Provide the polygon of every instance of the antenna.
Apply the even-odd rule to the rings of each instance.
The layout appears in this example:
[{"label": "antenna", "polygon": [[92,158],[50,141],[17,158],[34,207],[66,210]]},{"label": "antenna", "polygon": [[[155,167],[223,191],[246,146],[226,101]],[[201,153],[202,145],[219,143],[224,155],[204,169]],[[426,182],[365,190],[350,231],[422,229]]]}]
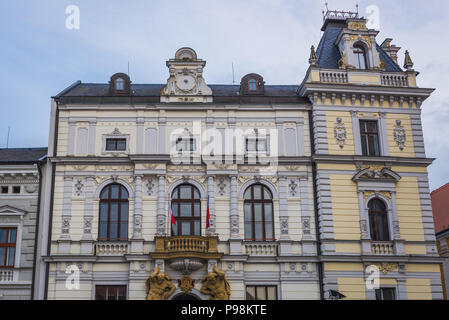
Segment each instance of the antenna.
[{"label": "antenna", "polygon": [[234,65],[232,61],[232,84],[235,85],[234,68]]},{"label": "antenna", "polygon": [[10,133],[10,126],[8,126],[8,131],[7,138],[6,149],[10,148],[9,147],[9,143]]},{"label": "antenna", "polygon": [[130,78],[130,64],[128,59],[128,73],[127,73]]}]

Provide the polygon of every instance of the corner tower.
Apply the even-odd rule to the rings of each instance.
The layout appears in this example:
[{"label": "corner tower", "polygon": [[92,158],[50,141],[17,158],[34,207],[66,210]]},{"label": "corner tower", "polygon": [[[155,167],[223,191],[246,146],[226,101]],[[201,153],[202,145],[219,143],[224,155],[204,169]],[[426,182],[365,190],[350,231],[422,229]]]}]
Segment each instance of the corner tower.
[{"label": "corner tower", "polygon": [[[327,11],[324,16],[323,35],[316,51],[312,46],[309,62],[310,66],[303,82],[299,88],[299,94],[308,97],[312,103],[313,134],[312,141],[314,152],[312,159],[315,168],[316,196],[323,268],[323,288],[325,293],[335,289],[350,299],[442,299],[442,293],[429,192],[427,168],[434,160],[426,158],[421,119],[423,103],[434,90],[418,87],[416,80],[417,75],[408,51],[405,53],[404,70],[398,65],[397,54],[400,48],[391,44],[391,38],[378,45],[377,40],[378,30],[368,29],[366,20],[354,12]],[[371,289],[366,286],[368,266],[380,271],[380,288]]]}]

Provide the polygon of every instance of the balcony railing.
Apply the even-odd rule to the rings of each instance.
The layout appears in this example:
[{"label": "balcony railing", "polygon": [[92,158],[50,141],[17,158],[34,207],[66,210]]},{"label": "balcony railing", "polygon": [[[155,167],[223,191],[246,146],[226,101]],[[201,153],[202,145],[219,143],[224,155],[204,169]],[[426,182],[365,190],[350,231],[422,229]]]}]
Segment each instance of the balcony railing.
[{"label": "balcony railing", "polygon": [[1,270],[0,268],[0,283],[7,282],[13,282],[14,280],[14,270],[10,269],[5,269]]},{"label": "balcony railing", "polygon": [[244,247],[245,249],[245,254],[246,254],[250,256],[277,256],[278,254],[278,247],[279,247],[278,243],[245,243]]},{"label": "balcony railing", "polygon": [[173,237],[156,237],[155,240],[156,247],[155,252],[151,253],[153,258],[167,259],[170,258],[183,258],[194,257],[208,259],[216,258],[217,259],[221,258],[222,254],[218,252],[218,237],[186,236],[175,236]]},{"label": "balcony railing", "polygon": [[[339,84],[343,84],[352,83],[351,77],[359,75],[359,70],[320,70],[319,74],[320,82],[325,83]],[[409,87],[408,77],[406,74],[396,73],[386,73],[382,72],[374,73],[373,71],[373,75],[378,75],[380,79],[373,82],[369,82],[369,84],[376,85],[395,87]],[[359,81],[355,81],[355,83],[359,83]]]},{"label": "balcony railing", "polygon": [[394,246],[393,242],[372,242],[371,246],[371,250],[373,255],[394,255]]},{"label": "balcony railing", "polygon": [[381,77],[381,85],[385,86],[402,87],[407,87],[409,86],[408,82],[408,78],[406,75],[388,74],[382,74]]},{"label": "balcony railing", "polygon": [[97,256],[121,256],[127,254],[129,251],[129,244],[125,242],[101,242],[96,244],[95,245],[95,252]]},{"label": "balcony railing", "polygon": [[320,74],[320,81],[324,83],[348,83],[348,76],[346,71],[341,72],[333,71],[321,71]]}]

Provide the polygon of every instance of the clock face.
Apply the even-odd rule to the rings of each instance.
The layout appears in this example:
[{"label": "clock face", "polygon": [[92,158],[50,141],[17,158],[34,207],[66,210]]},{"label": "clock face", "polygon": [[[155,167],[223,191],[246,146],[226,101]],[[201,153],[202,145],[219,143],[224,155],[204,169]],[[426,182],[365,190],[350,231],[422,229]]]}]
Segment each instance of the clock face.
[{"label": "clock face", "polygon": [[188,91],[192,90],[195,86],[195,78],[189,75],[182,75],[176,80],[176,84],[178,88],[184,91]]}]

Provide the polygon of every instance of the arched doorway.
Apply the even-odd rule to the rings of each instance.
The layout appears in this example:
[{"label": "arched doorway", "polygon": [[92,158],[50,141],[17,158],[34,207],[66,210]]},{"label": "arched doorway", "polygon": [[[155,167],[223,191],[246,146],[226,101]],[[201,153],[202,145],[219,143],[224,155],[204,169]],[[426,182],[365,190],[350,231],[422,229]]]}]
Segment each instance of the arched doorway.
[{"label": "arched doorway", "polygon": [[202,299],[200,299],[194,295],[193,294],[181,293],[172,298],[171,300],[175,300],[190,301],[198,301]]}]

